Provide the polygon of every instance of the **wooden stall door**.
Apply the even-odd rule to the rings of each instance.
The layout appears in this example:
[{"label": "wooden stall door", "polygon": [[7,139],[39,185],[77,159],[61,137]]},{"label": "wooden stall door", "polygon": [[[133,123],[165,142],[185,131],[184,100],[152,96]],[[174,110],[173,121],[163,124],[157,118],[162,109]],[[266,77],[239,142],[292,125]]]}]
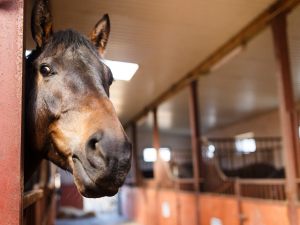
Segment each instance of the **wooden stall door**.
[{"label": "wooden stall door", "polygon": [[23,63],[23,28],[24,0],[0,0],[0,139],[0,214],[0,224],[11,225],[17,225],[21,224],[22,212],[21,208],[22,198],[21,154],[22,112],[22,85]]}]

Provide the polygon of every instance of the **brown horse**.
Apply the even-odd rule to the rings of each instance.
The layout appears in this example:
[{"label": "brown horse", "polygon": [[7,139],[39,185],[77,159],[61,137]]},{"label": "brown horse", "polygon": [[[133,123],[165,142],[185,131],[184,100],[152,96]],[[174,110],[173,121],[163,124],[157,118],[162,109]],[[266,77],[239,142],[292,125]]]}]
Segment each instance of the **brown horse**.
[{"label": "brown horse", "polygon": [[52,20],[48,0],[37,0],[33,9],[31,25],[33,38],[37,44],[36,48],[26,60],[25,123],[25,182],[30,177],[43,158],[48,159],[60,167],[73,173],[75,183],[80,193],[87,197],[97,197],[114,195],[123,183],[130,168],[131,154],[131,145],[118,119],[112,104],[109,99],[109,87],[113,80],[110,69],[102,63],[101,57],[107,43],[110,29],[109,16],[105,15],[95,26],[90,35],[90,39],[72,30],[66,30],[52,33]]}]

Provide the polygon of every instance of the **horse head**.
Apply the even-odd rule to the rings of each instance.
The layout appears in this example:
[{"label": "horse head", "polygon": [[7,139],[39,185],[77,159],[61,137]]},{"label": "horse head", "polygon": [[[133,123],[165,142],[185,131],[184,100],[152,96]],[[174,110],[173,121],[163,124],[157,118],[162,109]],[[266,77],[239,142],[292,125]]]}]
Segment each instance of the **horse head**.
[{"label": "horse head", "polygon": [[43,158],[48,159],[60,167],[71,172],[78,190],[83,195],[87,197],[97,197],[114,195],[123,183],[130,168],[131,154],[131,145],[118,119],[113,106],[109,98],[109,88],[113,80],[110,69],[102,61],[102,56],[108,40],[110,28],[109,15],[105,15],[95,26],[88,38],[73,30],[68,30],[53,32],[52,25],[52,18],[47,0],[37,0],[33,9],[31,26],[33,38],[37,46],[26,61],[26,79],[25,126],[26,130],[25,151],[25,179],[29,177],[38,162]]}]

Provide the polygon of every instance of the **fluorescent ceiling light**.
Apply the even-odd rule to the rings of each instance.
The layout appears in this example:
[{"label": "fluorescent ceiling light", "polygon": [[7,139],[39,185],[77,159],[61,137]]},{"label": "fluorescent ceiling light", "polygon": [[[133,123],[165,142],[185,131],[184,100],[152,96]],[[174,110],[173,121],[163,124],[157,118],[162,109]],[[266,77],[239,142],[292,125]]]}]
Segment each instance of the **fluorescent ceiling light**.
[{"label": "fluorescent ceiling light", "polygon": [[127,81],[131,80],[134,75],[138,69],[139,68],[138,64],[125,62],[116,61],[108,60],[103,60],[104,63],[110,68],[112,73],[115,80],[122,80]]}]

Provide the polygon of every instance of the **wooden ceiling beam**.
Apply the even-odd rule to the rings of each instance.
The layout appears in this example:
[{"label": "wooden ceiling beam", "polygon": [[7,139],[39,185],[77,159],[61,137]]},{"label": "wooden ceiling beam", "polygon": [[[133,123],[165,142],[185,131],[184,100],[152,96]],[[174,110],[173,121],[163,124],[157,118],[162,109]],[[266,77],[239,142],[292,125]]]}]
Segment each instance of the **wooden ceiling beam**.
[{"label": "wooden ceiling beam", "polygon": [[270,25],[270,24],[277,16],[288,13],[290,11],[299,4],[300,0],[280,0],[282,1],[277,1],[261,13],[245,27],[226,42],[205,59],[169,88],[147,106],[143,110],[137,114],[129,121],[125,125],[125,127],[134,122],[145,116],[148,112],[152,110],[164,101],[175,94],[181,90],[193,81],[204,75],[208,75],[212,67],[222,60],[235,49],[240,46],[243,46],[264,29]]}]

